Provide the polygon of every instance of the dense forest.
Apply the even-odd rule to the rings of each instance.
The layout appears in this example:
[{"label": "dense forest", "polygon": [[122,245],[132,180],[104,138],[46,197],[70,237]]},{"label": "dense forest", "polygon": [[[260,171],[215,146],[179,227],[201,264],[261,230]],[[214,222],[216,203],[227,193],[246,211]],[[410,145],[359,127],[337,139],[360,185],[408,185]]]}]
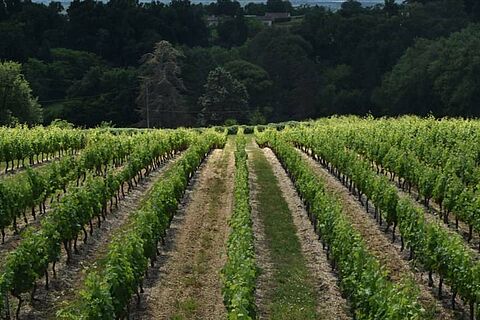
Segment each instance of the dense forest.
[{"label": "dense forest", "polygon": [[[358,2],[350,0],[345,2],[340,10],[334,12],[322,7],[293,7],[288,1],[270,0],[263,4],[250,3],[243,8],[237,1],[221,0],[207,5],[193,4],[187,0],[174,0],[168,4],[157,2],[143,3],[133,0],[112,0],[106,3],[92,0],[74,1],[65,9],[56,1],[47,5],[17,0],[0,0],[0,122],[4,124],[20,122],[47,123],[60,118],[81,126],[92,127],[104,122],[117,126],[192,126],[231,123],[260,123],[311,118],[334,114],[383,115],[413,114],[442,116],[447,115],[473,117],[480,116],[480,23],[480,2],[476,0],[408,0],[401,4],[388,0],[382,5],[365,8]],[[292,17],[267,26],[254,16],[262,16],[268,12],[289,12]],[[208,17],[216,16],[215,23],[210,23]]]}]

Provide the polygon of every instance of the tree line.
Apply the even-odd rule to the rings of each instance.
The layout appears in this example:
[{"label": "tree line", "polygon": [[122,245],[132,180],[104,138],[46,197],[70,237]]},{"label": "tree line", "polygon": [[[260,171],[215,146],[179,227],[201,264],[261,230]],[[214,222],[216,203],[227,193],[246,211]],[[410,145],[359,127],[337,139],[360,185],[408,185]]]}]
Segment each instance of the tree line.
[{"label": "tree line", "polygon": [[[48,5],[18,0],[0,0],[0,60],[10,62],[0,65],[0,121],[4,124],[17,121],[30,123],[49,122],[58,118],[65,119],[77,125],[91,127],[105,121],[117,126],[147,126],[147,108],[149,125],[166,127],[207,125],[239,122],[252,124],[319,117],[334,114],[352,114],[395,115],[408,113],[440,115],[479,116],[477,90],[480,80],[479,46],[480,29],[476,24],[480,19],[480,3],[473,0],[407,0],[400,4],[392,0],[385,0],[384,4],[366,8],[354,0],[345,1],[339,11],[333,11],[317,6],[293,7],[288,1],[270,0],[263,4],[250,3],[243,7],[237,1],[219,0],[208,5],[194,4],[187,0],[175,0],[167,4],[157,2],[143,3],[133,0],[112,0],[106,3],[92,0],[74,0],[67,9],[54,1]],[[268,12],[290,12],[294,19],[268,27],[253,17]],[[21,93],[13,95],[12,83],[24,83]],[[217,16],[217,24],[209,25],[207,16]]]}]

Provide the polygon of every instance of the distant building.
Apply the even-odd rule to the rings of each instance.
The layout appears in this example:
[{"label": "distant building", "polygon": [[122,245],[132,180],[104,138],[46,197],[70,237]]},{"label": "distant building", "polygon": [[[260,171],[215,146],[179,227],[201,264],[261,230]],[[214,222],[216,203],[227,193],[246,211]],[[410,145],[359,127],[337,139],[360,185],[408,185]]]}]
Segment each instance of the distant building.
[{"label": "distant building", "polygon": [[[245,18],[256,19],[261,22],[267,26],[272,26],[273,23],[277,22],[281,22],[290,21],[292,18],[290,12],[267,12],[264,16],[246,15],[244,16]],[[210,15],[206,17],[206,23],[208,27],[217,27],[220,22],[224,21],[226,17],[224,16]]]},{"label": "distant building", "polygon": [[265,17],[274,20],[274,21],[278,19],[287,19],[291,17],[290,12],[267,12],[266,14],[265,12]]},{"label": "distant building", "polygon": [[271,27],[274,22],[284,21],[288,21],[292,18],[289,12],[266,12],[264,16],[256,17],[261,21],[266,25]]},{"label": "distant building", "polygon": [[217,26],[219,23],[219,17],[214,15],[209,15],[206,20],[207,24],[208,27]]}]

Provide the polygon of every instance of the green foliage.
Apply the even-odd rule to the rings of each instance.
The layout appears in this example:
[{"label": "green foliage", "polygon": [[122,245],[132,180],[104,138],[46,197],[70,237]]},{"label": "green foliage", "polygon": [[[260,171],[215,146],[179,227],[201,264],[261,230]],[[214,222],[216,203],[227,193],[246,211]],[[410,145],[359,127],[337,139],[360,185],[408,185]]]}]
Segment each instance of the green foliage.
[{"label": "green foliage", "polygon": [[248,37],[249,33],[249,28],[246,20],[243,15],[239,15],[233,18],[223,19],[216,28],[218,36],[217,40],[218,44],[224,47],[230,48],[235,46],[239,46],[245,43]]},{"label": "green foliage", "polygon": [[175,48],[167,41],[161,41],[156,43],[153,52],[146,54],[142,57],[141,76],[140,75],[141,83],[139,93],[136,100],[139,107],[138,111],[141,117],[143,127],[176,127],[182,124],[183,122],[185,108],[183,94],[186,89],[180,76],[181,75],[180,60],[184,57],[182,51]]},{"label": "green foliage", "polygon": [[236,119],[226,119],[224,123],[225,126],[234,126],[238,125],[238,123]]},{"label": "green foliage", "polygon": [[80,80],[90,69],[101,65],[101,61],[99,57],[92,53],[81,51],[62,48],[49,49],[49,57],[43,61],[35,58],[31,58],[23,64],[23,69],[26,77],[31,83],[32,88],[35,93],[39,95],[40,100],[63,99],[74,81]]},{"label": "green foliage", "polygon": [[253,115],[255,120],[260,121],[259,117],[264,116],[261,111],[263,107],[268,105],[272,91],[273,83],[270,78],[268,73],[264,69],[259,66],[244,60],[234,60],[225,64],[224,67],[233,77],[241,82],[245,87],[249,95],[250,117],[252,123],[252,117]]},{"label": "green foliage", "polygon": [[[92,147],[84,150],[78,162],[81,166],[72,169],[78,174],[84,174],[84,167],[98,172],[97,176],[88,175],[82,186],[69,186],[69,192],[64,194],[60,201],[56,202],[48,216],[42,220],[40,229],[32,233],[26,233],[17,248],[8,254],[6,268],[1,272],[6,285],[5,290],[17,297],[21,294],[32,290],[35,281],[42,277],[47,270],[48,264],[57,261],[60,256],[62,243],[67,253],[67,259],[71,257],[72,243],[83,228],[95,218],[99,219],[106,209],[107,203],[117,194],[124,183],[131,185],[132,181],[144,169],[148,168],[173,152],[184,149],[192,137],[188,131],[180,129],[172,132],[152,131],[132,136],[95,132],[90,138],[93,142]],[[116,299],[112,302],[115,314],[122,314],[125,301],[137,286],[141,273],[137,266],[131,267],[132,259],[140,266],[148,261],[143,256],[143,241],[133,235],[127,238],[128,247],[124,241],[117,245],[118,255],[112,248],[112,259],[119,259],[110,266],[126,272],[125,278],[119,279],[114,275],[108,288]],[[32,179],[36,171],[30,171],[26,173],[32,183],[33,191],[19,193],[20,198],[38,193],[36,180]],[[1,206],[1,213],[5,212],[4,207],[23,212],[21,200]],[[128,155],[128,161],[121,170],[108,170],[108,164],[120,165]],[[112,308],[103,305],[100,310],[108,315]],[[84,296],[87,298],[99,294],[86,292]],[[56,173],[62,172],[54,165],[51,170]],[[15,200],[7,194],[1,199]],[[113,280],[123,282],[115,287]],[[98,287],[92,286],[91,290],[98,291]],[[68,176],[63,182],[63,188],[68,180]],[[12,190],[2,187],[2,191]],[[0,311],[5,307],[1,304]],[[15,202],[20,207],[16,209]]]},{"label": "green foliage", "polygon": [[245,5],[244,10],[247,15],[264,16],[267,10],[266,4],[262,3],[261,3],[250,2]]},{"label": "green foliage", "polygon": [[365,105],[367,104],[360,90],[355,89],[354,77],[351,66],[341,64],[323,71],[323,80],[326,84],[320,88],[320,104],[321,112],[326,115],[333,111],[337,114],[363,114],[368,110],[365,110]]},{"label": "green foliage", "polygon": [[22,123],[34,124],[42,121],[42,112],[36,99],[32,95],[32,91],[29,84],[25,79],[22,73],[20,64],[13,62],[0,62],[0,125],[13,124],[17,120]]},{"label": "green foliage", "polygon": [[185,58],[183,61],[182,70],[182,75],[185,85],[188,90],[188,94],[186,97],[189,107],[189,111],[193,111],[189,116],[189,123],[203,126],[208,125],[205,118],[203,124],[198,118],[196,113],[201,111],[202,107],[198,103],[199,98],[204,92],[204,85],[207,80],[208,74],[217,67],[225,65],[231,61],[240,59],[240,50],[236,48],[226,49],[221,47],[213,46],[214,47],[202,48],[198,47],[194,48],[184,48]]},{"label": "green foliage", "polygon": [[64,129],[73,129],[74,125],[71,123],[65,120],[59,119],[55,119],[51,121],[50,126],[52,127],[56,127]]},{"label": "green foliage", "polygon": [[431,111],[436,115],[463,115],[476,116],[480,115],[477,106],[480,100],[476,91],[480,65],[479,59],[480,43],[480,30],[478,26],[471,26],[447,38],[443,38],[435,41],[419,41],[405,53],[391,72],[385,78],[377,95],[377,102],[386,110],[391,110],[391,114],[404,113],[415,113],[426,114]]},{"label": "green foliage", "polygon": [[[357,319],[425,319],[426,314],[417,300],[418,289],[409,279],[403,279],[399,284],[394,284],[387,278],[387,274],[380,264],[368,251],[359,234],[350,224],[342,211],[343,210],[340,200],[326,190],[324,182],[294,148],[285,140],[286,136],[270,129],[262,133],[256,132],[256,137],[259,144],[270,146],[274,151],[295,182],[295,186],[310,209],[311,216],[322,241],[326,245],[327,251],[339,272],[341,289],[348,298]],[[293,133],[289,138],[293,138]]]},{"label": "green foliage", "polygon": [[[241,123],[259,123],[262,118],[251,116],[257,109],[267,122],[309,118],[334,114],[427,114],[430,110],[435,114],[476,115],[474,107],[478,103],[474,93],[476,77],[475,46],[465,45],[466,39],[446,43],[438,51],[442,53],[438,63],[427,72],[422,66],[438,58],[425,53],[437,50],[424,47],[415,49],[407,64],[413,64],[414,68],[398,66],[398,73],[390,71],[417,39],[437,40],[480,20],[480,4],[474,0],[451,0],[439,1],[415,0],[402,2],[386,0],[385,4],[363,9],[358,1],[345,1],[339,11],[331,11],[321,6],[307,6],[293,7],[289,1],[271,0],[264,3],[251,3],[242,8],[238,1],[222,0],[206,5],[180,0],[166,4],[159,2],[145,4],[132,1],[89,2],[73,1],[66,11],[59,3],[45,4],[12,0],[0,5],[0,57],[22,62],[25,76],[42,105],[45,124],[59,117],[80,126],[94,127],[103,121],[111,121],[118,126],[142,126],[141,116],[135,112],[135,98],[146,89],[137,78],[140,57],[153,50],[158,41],[167,41],[185,53],[186,59],[179,63],[186,90],[180,90],[184,102],[180,109],[176,99],[168,99],[168,91],[172,86],[163,89],[162,99],[152,103],[152,110],[164,110],[160,119],[164,127],[201,125],[206,126],[220,123],[205,115],[197,117],[203,107],[198,104],[209,72],[233,60],[244,60],[263,69],[271,82],[267,89],[254,90],[235,74],[232,75],[246,85],[250,98],[248,114],[238,116]],[[257,17],[271,11],[292,13],[292,22],[267,28]],[[206,15],[217,15],[219,25],[207,27]],[[13,115],[3,123],[29,122]],[[452,65],[455,61],[463,61],[460,66]],[[416,58],[427,61],[412,62]]]},{"label": "green foliage", "polygon": [[[429,198],[439,192],[446,192],[440,196],[446,215],[452,210],[458,213],[458,219],[464,219],[477,228],[477,219],[470,204],[478,197],[470,190],[465,190],[459,178],[453,173],[446,182],[442,174],[435,174],[436,168],[432,162],[444,163],[448,166],[455,161],[455,151],[450,158],[443,148],[464,148],[463,139],[458,140],[460,136],[473,134],[471,128],[466,130],[457,120],[447,120],[440,122],[432,118],[424,120],[408,117],[400,120],[379,120],[350,118],[326,120],[322,121],[310,128],[298,128],[285,133],[287,138],[298,145],[312,150],[312,153],[348,177],[361,193],[371,200],[394,230],[398,226],[405,247],[410,249],[412,256],[428,271],[437,274],[466,301],[473,305],[478,303],[476,293],[480,285],[477,274],[479,266],[474,254],[457,233],[453,234],[435,223],[427,221],[424,216],[424,211],[409,198],[400,198],[393,186],[385,182],[385,177],[379,175],[373,170],[372,162],[394,172],[401,168],[405,169],[403,179],[412,176],[406,172],[415,171],[413,180],[419,187],[420,192],[425,198],[424,204],[428,205]],[[414,156],[390,158],[392,153],[389,149],[397,149],[397,155],[411,152]],[[437,149],[431,141],[437,141],[442,136],[444,146]],[[432,157],[430,153],[442,152],[448,159]],[[463,156],[461,160],[465,169],[468,157]],[[421,153],[424,157],[425,165],[417,158]],[[455,140],[461,143],[455,146]],[[437,135],[441,131],[445,135]],[[365,158],[359,157],[360,152]],[[445,182],[447,187],[441,187]],[[476,147],[470,146],[466,150]]]},{"label": "green foliage", "polygon": [[102,66],[89,68],[81,79],[76,80],[67,90],[67,99],[71,101],[62,103],[62,107],[59,111],[51,107],[47,116],[51,117],[56,116],[68,119],[76,124],[85,126],[92,127],[103,122],[110,122],[116,126],[128,126],[138,121],[138,117],[135,113],[135,102],[137,91],[136,87],[138,86],[137,70],[130,68],[109,68]]},{"label": "green foliage", "polygon": [[354,15],[360,14],[363,10],[361,2],[354,0],[348,0],[344,2],[343,2],[341,6],[340,14],[346,17],[350,17]]},{"label": "green foliage", "polygon": [[202,108],[202,114],[205,120],[212,124],[220,124],[224,123],[226,119],[234,117],[238,121],[245,119],[249,96],[247,91],[244,85],[236,79],[227,71],[223,68],[219,67],[209,73],[207,81],[205,85],[205,92],[199,99],[199,104]]},{"label": "green foliage", "polygon": [[[58,191],[66,187],[67,182],[76,178],[76,169],[78,165],[70,155],[66,155],[60,159],[39,169],[32,169],[27,166],[27,171],[4,178],[0,183],[0,226],[2,230],[12,223],[16,229],[16,220],[25,214],[26,209],[32,209],[45,203],[47,197],[52,196]],[[38,155],[53,155],[63,153],[74,153],[86,146],[86,134],[78,130],[37,127],[33,129],[20,128],[4,129],[1,133],[3,143],[0,147],[2,159],[8,163],[16,160],[18,164],[21,159],[30,159],[31,165],[35,156],[39,160]]]},{"label": "green foliage", "polygon": [[[246,45],[246,54],[249,61],[263,68],[268,74],[270,79],[275,79],[269,92],[268,100],[259,105],[253,107],[262,108],[261,112],[268,116],[270,121],[282,121],[296,119],[303,119],[314,115],[317,107],[317,91],[320,84],[316,71],[316,67],[310,56],[312,51],[311,45],[300,36],[278,28],[267,28],[261,32]],[[275,111],[271,115],[265,107],[270,107]],[[258,70],[251,70],[256,73]]]},{"label": "green foliage", "polygon": [[266,119],[264,115],[257,109],[250,114],[249,124],[252,125],[264,124],[266,123]]},{"label": "green foliage", "polygon": [[83,131],[77,130],[63,129],[54,127],[50,128],[46,128],[39,126],[32,129],[18,126],[14,128],[0,128],[0,161],[5,162],[8,170],[10,161],[13,169],[15,159],[18,167],[21,160],[23,167],[26,158],[31,166],[36,158],[38,163],[38,156],[42,155],[42,161],[44,160],[43,155],[53,156],[58,152],[58,155],[70,152],[74,152],[84,147],[86,142],[86,136]]},{"label": "green foliage", "polygon": [[290,12],[293,10],[292,5],[289,1],[279,0],[267,0],[266,6],[267,12]]},{"label": "green foliage", "polygon": [[[185,141],[185,132],[176,130],[171,132],[169,137],[164,137],[155,141],[170,142],[174,147],[184,146],[187,141],[189,146],[180,159],[165,172],[164,177],[154,184],[146,200],[138,211],[133,212],[129,227],[117,235],[109,245],[108,252],[98,273],[94,270],[87,278],[86,288],[82,291],[80,299],[60,311],[59,315],[75,315],[73,319],[98,319],[119,318],[127,316],[127,312],[131,297],[141,286],[149,261],[153,264],[156,258],[157,247],[171,221],[186,188],[189,180],[211,148],[224,146],[225,140],[225,133],[218,133],[213,130],[208,130],[200,135],[192,134]],[[98,285],[92,285],[89,279],[95,279]],[[96,310],[95,314],[90,318],[91,310]],[[100,301],[92,298],[99,296]],[[152,140],[146,139],[144,144]],[[167,150],[161,148],[162,153]],[[170,152],[177,149],[169,149]]]},{"label": "green foliage", "polygon": [[222,271],[222,277],[224,301],[228,311],[228,319],[255,319],[255,305],[254,294],[257,271],[255,263],[255,253],[253,245],[254,241],[251,214],[251,210],[249,202],[249,187],[247,162],[247,154],[245,150],[246,140],[241,128],[237,134],[236,142],[235,161],[236,166],[234,196],[234,210],[229,221],[231,231],[229,235],[227,247],[227,261]]}]

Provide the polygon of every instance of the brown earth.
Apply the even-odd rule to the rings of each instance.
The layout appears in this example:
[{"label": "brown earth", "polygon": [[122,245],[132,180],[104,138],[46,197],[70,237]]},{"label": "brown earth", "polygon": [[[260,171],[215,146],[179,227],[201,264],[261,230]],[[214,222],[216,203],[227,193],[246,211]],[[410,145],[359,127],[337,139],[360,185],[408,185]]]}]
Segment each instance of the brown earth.
[{"label": "brown earth", "polygon": [[140,207],[142,198],[143,200],[156,182],[161,178],[163,174],[178,158],[168,161],[158,169],[152,172],[139,183],[137,187],[125,194],[126,196],[118,202],[118,208],[113,207],[113,211],[106,215],[106,220],[102,222],[100,228],[94,222],[94,232],[92,236],[89,235],[86,243],[83,242],[83,235],[79,236],[78,245],[79,254],[73,254],[70,264],[66,264],[66,254],[62,250],[62,256],[60,262],[56,264],[56,276],[55,278],[50,270],[49,290],[45,290],[44,280],[39,283],[34,297],[35,299],[21,308],[20,319],[55,319],[55,313],[63,306],[65,302],[75,298],[79,289],[83,284],[87,269],[94,267],[96,263],[100,258],[104,257],[108,249],[108,245],[113,237],[122,227],[127,222],[130,215]]},{"label": "brown earth", "polygon": [[407,278],[413,279],[420,289],[420,301],[426,310],[427,310],[437,319],[456,319],[463,318],[461,314],[446,307],[444,301],[440,301],[436,298],[432,289],[428,287],[426,275],[415,267],[415,265],[409,263],[407,252],[401,252],[399,242],[392,243],[390,235],[384,232],[373,216],[367,213],[357,197],[350,193],[347,187],[346,187],[317,162],[306,154],[298,150],[298,151],[325,183],[327,191],[337,195],[341,201],[344,209],[343,211],[347,216],[352,225],[361,235],[370,253],[374,255],[386,269],[390,278],[395,282]]},{"label": "brown earth", "polygon": [[151,276],[146,279],[144,299],[131,316],[132,319],[225,319],[226,315],[221,288],[221,277],[220,272],[226,261],[226,243],[229,231],[228,221],[233,205],[233,195],[235,164],[233,152],[233,139],[229,139],[224,150],[214,150],[209,156],[196,175],[193,180],[193,187],[187,193],[184,203],[179,209],[168,232],[166,244],[163,248],[159,261],[153,269],[149,272]]}]

